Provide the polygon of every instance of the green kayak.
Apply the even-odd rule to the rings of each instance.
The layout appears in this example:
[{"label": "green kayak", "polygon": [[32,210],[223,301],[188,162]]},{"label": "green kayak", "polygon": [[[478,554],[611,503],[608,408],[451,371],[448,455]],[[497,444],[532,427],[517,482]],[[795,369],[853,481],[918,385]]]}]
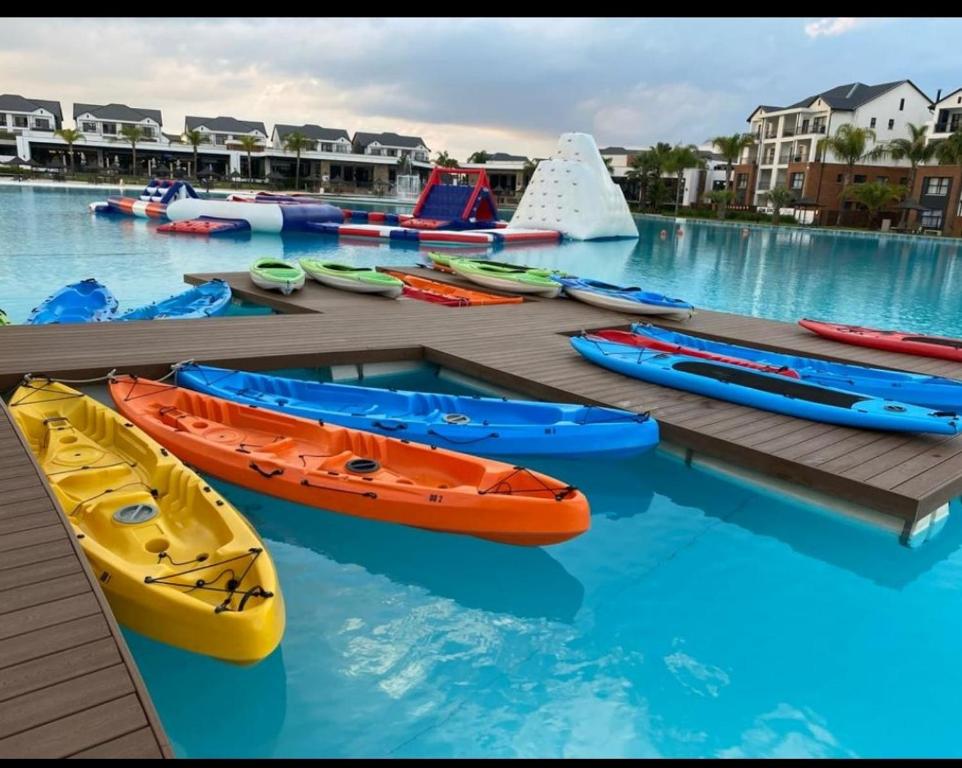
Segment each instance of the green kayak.
[{"label": "green kayak", "polygon": [[445,254],[437,252],[429,252],[427,255],[434,267],[442,271],[453,272],[451,262],[457,260],[464,260],[475,261],[500,267],[510,271],[519,272],[528,272],[534,274],[539,274],[547,276],[553,274],[566,275],[555,270],[531,267],[494,261],[485,260],[469,257]]},{"label": "green kayak", "polygon": [[305,280],[305,272],[299,265],[275,259],[265,258],[256,260],[250,267],[250,276],[255,285],[265,290],[279,290],[286,296],[303,287]]},{"label": "green kayak", "polygon": [[500,265],[492,262],[464,259],[454,259],[449,262],[452,271],[479,285],[508,292],[530,294],[551,298],[558,296],[562,288],[561,284],[542,272],[529,270],[521,271],[514,265]]},{"label": "green kayak", "polygon": [[326,286],[359,293],[382,294],[392,298],[400,297],[405,284],[393,276],[379,272],[371,268],[360,268],[338,262],[304,258],[299,261],[307,275]]}]

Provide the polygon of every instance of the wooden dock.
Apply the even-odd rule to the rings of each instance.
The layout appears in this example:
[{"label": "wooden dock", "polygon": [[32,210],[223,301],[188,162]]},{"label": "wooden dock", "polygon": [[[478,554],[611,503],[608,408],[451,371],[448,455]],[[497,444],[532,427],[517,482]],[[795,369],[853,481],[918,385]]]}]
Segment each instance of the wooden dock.
[{"label": "wooden dock", "polygon": [[4,594],[0,607],[0,758],[51,757],[168,757],[172,754],[163,729],[117,625],[67,521],[54,500],[42,473],[10,420],[6,406],[0,403],[0,593]]}]

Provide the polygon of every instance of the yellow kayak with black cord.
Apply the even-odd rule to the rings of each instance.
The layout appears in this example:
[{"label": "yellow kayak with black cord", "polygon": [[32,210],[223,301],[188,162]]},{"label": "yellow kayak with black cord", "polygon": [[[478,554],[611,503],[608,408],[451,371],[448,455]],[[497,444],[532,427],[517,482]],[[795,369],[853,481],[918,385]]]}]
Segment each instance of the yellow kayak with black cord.
[{"label": "yellow kayak with black cord", "polygon": [[111,409],[65,384],[44,379],[25,379],[8,403],[15,422],[27,441],[74,530],[119,623],[154,639],[194,652],[241,664],[258,662],[278,646],[285,628],[285,611],[274,563],[250,522],[197,475],[137,427]]}]

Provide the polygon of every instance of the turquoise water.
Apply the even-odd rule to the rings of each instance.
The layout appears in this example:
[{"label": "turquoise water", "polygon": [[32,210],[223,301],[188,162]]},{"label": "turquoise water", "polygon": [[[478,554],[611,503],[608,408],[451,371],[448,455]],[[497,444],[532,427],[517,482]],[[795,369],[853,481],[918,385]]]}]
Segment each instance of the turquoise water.
[{"label": "turquoise water", "polygon": [[[728,481],[660,452],[623,462],[526,461],[530,465],[579,486],[592,502],[592,529],[569,543],[542,549],[517,548],[352,518],[271,499],[212,479],[212,483],[254,523],[276,561],[287,605],[287,630],[279,650],[258,666],[242,669],[162,645],[129,632],[125,633],[178,756],[485,756],[941,756],[962,754],[956,719],[962,696],[959,638],[962,631],[962,516],[957,504],[940,535],[916,551],[898,545],[894,535]],[[451,390],[450,382],[409,374],[366,383]]]},{"label": "turquoise water", "polygon": [[[740,228],[683,221],[679,237],[672,221],[652,218],[639,220],[640,240],[509,248],[498,251],[497,259],[561,269],[607,281],[640,285],[689,300],[697,306],[789,321],[807,316],[904,330],[962,335],[960,246],[956,243],[842,236],[813,231],[754,229],[743,239]],[[85,204],[106,197],[103,191],[0,188],[0,305],[15,323],[23,320],[34,305],[65,283],[93,276],[109,284],[125,308],[183,290],[182,275],[186,272],[243,270],[258,256],[292,259],[308,255],[340,259],[363,265],[398,265],[415,263],[418,250],[406,244],[350,243],[319,235],[242,235],[234,237],[195,238],[154,233],[157,222],[121,217],[90,216]]]},{"label": "turquoise water", "polygon": [[[524,461],[583,489],[592,504],[592,530],[576,540],[548,548],[526,549],[372,522],[293,505],[211,480],[257,526],[277,564],[287,606],[287,630],[279,650],[257,666],[242,669],[125,633],[178,756],[483,756],[956,756],[962,754],[956,716],[962,702],[962,610],[962,517],[957,501],[941,534],[918,549],[901,547],[894,535],[698,469],[660,451],[626,461]],[[813,305],[837,318],[962,334],[953,246],[919,246],[911,254],[855,238],[831,241],[805,233],[752,233],[685,223],[683,237],[658,238],[661,220],[648,220],[640,244],[611,243],[499,252],[499,256],[667,290],[704,306],[790,319]],[[33,306],[15,276],[27,269],[49,288],[93,274],[109,282],[126,305],[177,291],[182,272],[244,268],[254,255],[296,256],[322,249],[362,263],[411,263],[416,252],[404,247],[341,246],[322,238],[250,237],[236,241],[164,238],[146,221],[88,217],[83,204],[98,195],[0,189],[0,303],[18,320]],[[370,385],[470,392],[426,371],[364,380]]]}]

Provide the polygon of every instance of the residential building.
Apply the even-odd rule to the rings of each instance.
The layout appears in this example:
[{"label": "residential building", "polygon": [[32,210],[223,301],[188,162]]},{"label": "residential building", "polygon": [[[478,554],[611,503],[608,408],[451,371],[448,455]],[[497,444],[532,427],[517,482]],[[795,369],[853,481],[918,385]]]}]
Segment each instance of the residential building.
[{"label": "residential building", "polygon": [[263,122],[255,121],[247,121],[225,116],[213,117],[185,116],[185,133],[196,130],[205,135],[209,144],[224,146],[233,143],[242,136],[251,136],[257,139],[263,146],[267,141],[267,132]]},{"label": "residential building", "polygon": [[[846,124],[872,129],[876,134],[876,143],[883,144],[907,134],[907,123],[922,124],[929,122],[931,101],[910,79],[876,85],[868,85],[858,82],[841,85],[805,98],[786,107],[766,105],[758,106],[748,118],[751,132],[756,140],[755,146],[745,150],[735,171],[736,204],[765,205],[765,192],[777,186],[784,186],[794,190],[816,190],[816,202],[824,208],[837,208],[840,204],[837,194],[840,187],[811,183],[811,175],[832,179],[838,174],[830,168],[841,161],[829,153],[823,158],[818,151],[818,140],[836,133],[839,127]],[[884,159],[864,164],[874,169],[858,174],[867,178],[875,171],[884,176],[894,176],[906,163]],[[823,162],[827,167],[816,171],[814,164]]]},{"label": "residential building", "polygon": [[525,186],[524,174],[526,165],[530,162],[526,156],[514,155],[502,152],[488,153],[486,163],[461,163],[460,166],[466,168],[483,168],[487,173],[492,190],[499,196],[513,196]]},{"label": "residential building", "polygon": [[0,133],[15,135],[31,130],[43,132],[52,132],[62,127],[62,115],[60,103],[56,101],[26,98],[16,94],[0,94]]},{"label": "residential building", "polygon": [[[681,200],[682,206],[692,206],[701,202],[708,193],[715,190],[724,189],[726,163],[714,149],[709,141],[697,146],[697,151],[703,162],[703,167],[686,169],[682,175],[683,190]],[[608,160],[612,179],[621,187],[629,201],[637,201],[639,193],[638,183],[628,177],[637,155],[646,150],[613,146],[599,149],[603,159]],[[662,177],[670,191],[669,199],[674,205],[677,175],[673,173],[663,173]]]},{"label": "residential building", "polygon": [[125,126],[133,125],[139,127],[142,133],[142,141],[149,142],[166,141],[161,131],[162,117],[161,110],[135,107],[115,103],[102,105],[74,103],[73,116],[77,128],[85,139],[100,139],[124,141],[122,130]]},{"label": "residential building", "polygon": [[401,158],[407,156],[413,162],[430,163],[429,150],[422,138],[414,136],[405,136],[390,132],[380,133],[355,132],[353,139],[354,152],[360,154]]},{"label": "residential building", "polygon": [[930,141],[937,141],[945,138],[951,133],[962,130],[962,87],[943,97],[938,98],[934,106],[928,134]]},{"label": "residential building", "polygon": [[347,131],[343,129],[324,128],[314,124],[307,124],[299,126],[280,124],[275,124],[272,134],[271,144],[274,148],[283,150],[288,135],[295,132],[299,133],[315,143],[312,151],[349,154],[352,150],[352,143]]}]

